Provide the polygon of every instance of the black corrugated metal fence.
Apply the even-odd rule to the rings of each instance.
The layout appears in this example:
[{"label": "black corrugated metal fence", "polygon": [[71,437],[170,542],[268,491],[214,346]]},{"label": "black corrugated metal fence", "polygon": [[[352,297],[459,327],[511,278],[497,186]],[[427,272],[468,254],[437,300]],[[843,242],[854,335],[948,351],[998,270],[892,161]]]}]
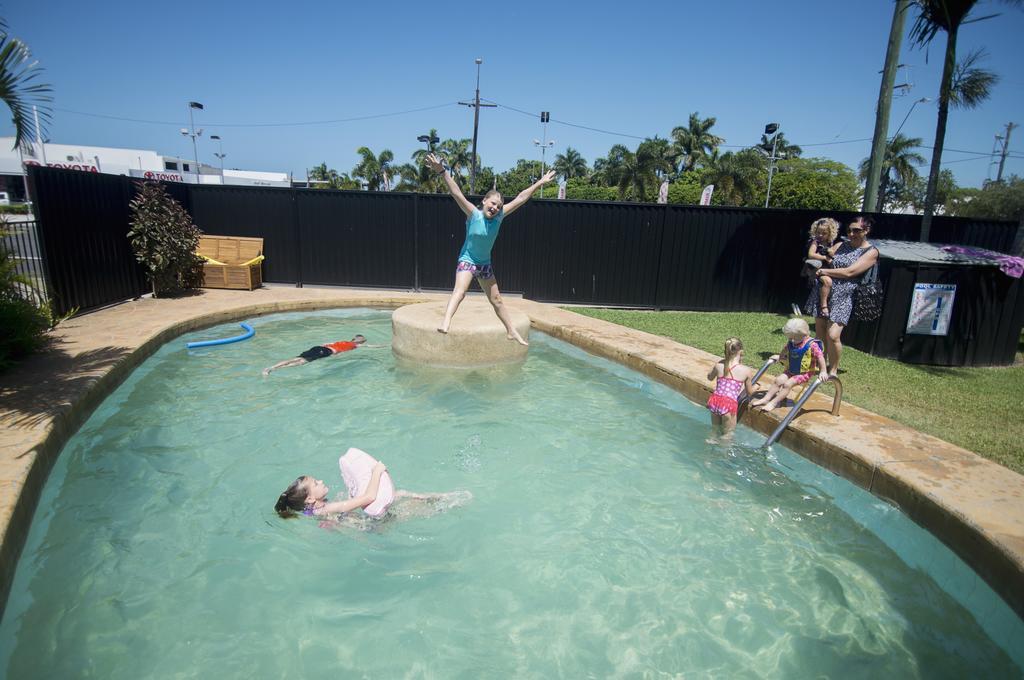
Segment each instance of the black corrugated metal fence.
[{"label": "black corrugated metal fence", "polygon": [[[807,289],[799,274],[810,222],[827,215],[847,223],[854,213],[549,200],[535,199],[506,220],[494,250],[494,265],[501,288],[541,301],[654,308],[735,311],[785,311],[791,302],[803,302]],[[448,195],[168,184],[167,188],[206,234],[264,237],[264,280],[269,282],[444,290],[451,288],[457,256],[464,236],[464,216]],[[126,236],[134,179],[32,166],[29,176],[40,222],[41,243],[57,312],[87,308],[137,296],[147,291],[142,269],[135,262]],[[1016,224],[939,217],[934,219],[931,241],[978,246],[1005,252],[1012,246]],[[916,241],[920,231],[920,216],[878,214],[873,236]]]}]

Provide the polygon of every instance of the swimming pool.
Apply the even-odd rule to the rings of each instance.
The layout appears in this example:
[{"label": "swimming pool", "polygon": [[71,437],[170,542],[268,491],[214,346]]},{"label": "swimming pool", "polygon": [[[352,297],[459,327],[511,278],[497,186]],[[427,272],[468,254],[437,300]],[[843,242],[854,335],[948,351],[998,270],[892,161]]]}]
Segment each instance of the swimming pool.
[{"label": "swimming pool", "polygon": [[[651,673],[911,676],[1018,675],[1020,620],[947,550],[888,505],[780,448],[769,458],[752,447],[762,438],[741,428],[736,447],[706,444],[706,412],[661,385],[537,333],[523,366],[465,373],[398,365],[388,350],[361,350],[261,378],[259,369],[317,344],[364,333],[371,343],[388,344],[390,314],[363,310],[256,318],[257,338],[231,347],[186,352],[184,340],[231,335],[234,323],[174,340],[138,369],[69,441],[44,491],[0,627],[0,666],[9,677],[163,677],[211,672],[256,677],[297,676],[342,669],[372,676],[601,676]],[[271,509],[277,494],[300,472],[321,476],[337,491],[337,455],[356,445],[387,461],[400,487],[429,491],[469,490],[472,503],[428,519],[380,525],[371,531],[319,529],[315,521],[280,521]]]}]

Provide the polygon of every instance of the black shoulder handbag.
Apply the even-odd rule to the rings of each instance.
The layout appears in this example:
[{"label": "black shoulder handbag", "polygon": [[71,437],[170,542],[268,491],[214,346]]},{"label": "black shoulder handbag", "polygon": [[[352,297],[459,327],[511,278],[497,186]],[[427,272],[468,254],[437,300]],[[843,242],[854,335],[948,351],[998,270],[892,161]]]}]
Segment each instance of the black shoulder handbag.
[{"label": "black shoulder handbag", "polygon": [[863,275],[854,292],[852,316],[855,320],[868,322],[877,320],[881,316],[884,299],[884,291],[878,276],[878,261]]}]

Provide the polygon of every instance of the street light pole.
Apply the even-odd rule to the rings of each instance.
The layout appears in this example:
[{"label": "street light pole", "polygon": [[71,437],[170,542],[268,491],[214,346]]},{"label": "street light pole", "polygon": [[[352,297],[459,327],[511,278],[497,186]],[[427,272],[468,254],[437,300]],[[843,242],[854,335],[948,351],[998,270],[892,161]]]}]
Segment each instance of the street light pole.
[{"label": "street light pole", "polygon": [[[195,170],[197,177],[197,184],[200,184],[200,165],[199,163],[196,138],[202,134],[202,128],[197,132],[194,125],[193,113],[193,109],[204,110],[203,104],[191,100],[188,105],[190,120],[191,135],[194,150]],[[189,134],[187,131],[183,134]]]},{"label": "street light pole", "polygon": [[209,139],[218,141],[219,152],[215,152],[214,155],[220,160],[221,172],[221,184],[224,184],[224,159],[227,155],[223,153],[222,138],[218,135],[211,135]]},{"label": "street light pole", "polygon": [[769,168],[768,179],[765,203],[764,207],[768,208],[774,168],[776,157],[776,152],[779,133],[779,123],[770,123],[765,126],[765,135],[774,133],[772,149]]},{"label": "street light pole", "polygon": [[[543,142],[534,138],[533,143],[541,148],[542,156],[542,168],[541,177],[543,177],[546,172],[546,161],[545,156],[547,148],[551,147],[555,144],[555,140],[546,141],[546,126],[549,120],[549,112],[543,111],[545,112],[541,112],[541,121],[543,125]],[[540,198],[543,198],[544,187],[543,184],[540,188]]]},{"label": "street light pole", "polygon": [[920,103],[927,103],[932,101],[931,98],[923,97],[911,103],[912,105],[890,140],[890,142],[898,136],[902,128],[909,118],[916,105]]},{"label": "street light pole", "polygon": [[439,142],[439,137],[426,134],[416,137],[418,141],[426,144],[426,151],[430,154],[432,151],[432,145]]}]

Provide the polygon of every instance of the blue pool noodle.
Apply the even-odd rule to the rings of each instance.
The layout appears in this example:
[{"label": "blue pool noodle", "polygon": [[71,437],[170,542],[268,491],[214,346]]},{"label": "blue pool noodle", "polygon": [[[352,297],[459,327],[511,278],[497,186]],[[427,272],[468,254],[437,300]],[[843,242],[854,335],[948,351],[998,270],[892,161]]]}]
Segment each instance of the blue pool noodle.
[{"label": "blue pool noodle", "polygon": [[188,349],[228,344],[246,340],[254,336],[255,332],[254,328],[248,323],[243,322],[239,325],[247,332],[244,334],[232,337],[220,339],[203,341],[189,342],[186,344]]}]

